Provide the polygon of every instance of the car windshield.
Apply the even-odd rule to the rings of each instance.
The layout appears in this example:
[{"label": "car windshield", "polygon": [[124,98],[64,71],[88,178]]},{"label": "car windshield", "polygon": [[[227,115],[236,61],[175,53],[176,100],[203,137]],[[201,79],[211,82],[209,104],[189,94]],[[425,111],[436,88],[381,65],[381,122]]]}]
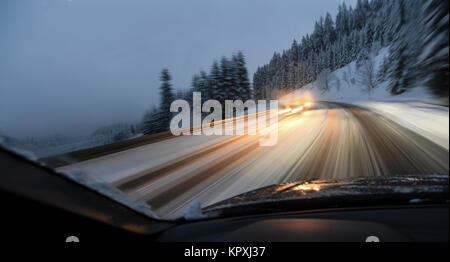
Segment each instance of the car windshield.
[{"label": "car windshield", "polygon": [[[162,219],[203,218],[205,208],[222,203],[227,207],[270,198],[272,202],[314,194],[338,197],[356,187],[358,194],[374,194],[381,198],[403,193],[448,191],[449,158],[448,63],[448,1],[333,0],[319,1],[162,0],[148,1],[90,0],[30,1],[2,0],[0,4],[0,146],[52,168],[60,174],[151,216]],[[393,187],[392,178],[405,180],[387,193],[379,188]],[[343,188],[325,191],[331,185]],[[307,208],[315,208],[313,198]]]}]

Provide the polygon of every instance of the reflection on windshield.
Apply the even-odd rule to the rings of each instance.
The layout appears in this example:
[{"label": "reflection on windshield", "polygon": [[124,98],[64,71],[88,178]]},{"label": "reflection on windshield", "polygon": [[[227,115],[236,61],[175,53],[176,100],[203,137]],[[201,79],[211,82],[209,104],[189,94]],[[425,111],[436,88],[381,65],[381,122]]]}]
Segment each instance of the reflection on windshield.
[{"label": "reflection on windshield", "polygon": [[307,184],[305,185],[301,185],[294,187],[294,190],[303,191],[320,191],[320,189],[319,185]]}]

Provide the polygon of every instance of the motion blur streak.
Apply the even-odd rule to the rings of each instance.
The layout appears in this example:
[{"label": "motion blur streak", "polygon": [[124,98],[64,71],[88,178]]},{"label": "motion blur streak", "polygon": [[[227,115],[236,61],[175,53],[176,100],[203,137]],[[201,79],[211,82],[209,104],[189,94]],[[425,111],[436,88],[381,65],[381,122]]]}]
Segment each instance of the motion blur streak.
[{"label": "motion blur streak", "polygon": [[[436,173],[449,174],[449,154],[448,150],[401,126],[383,117],[365,109],[339,103],[316,103],[308,110],[303,110],[294,114],[285,114],[279,119],[278,142],[274,147],[260,147],[258,143],[259,136],[189,136],[177,137],[59,168],[64,171],[79,169],[116,186],[127,194],[133,200],[147,202],[162,218],[176,218],[182,216],[185,209],[195,198],[205,206],[241,193],[265,186],[304,179],[327,178],[343,178],[367,176],[386,176],[408,174],[431,174]],[[311,190],[321,190],[312,186]]]}]

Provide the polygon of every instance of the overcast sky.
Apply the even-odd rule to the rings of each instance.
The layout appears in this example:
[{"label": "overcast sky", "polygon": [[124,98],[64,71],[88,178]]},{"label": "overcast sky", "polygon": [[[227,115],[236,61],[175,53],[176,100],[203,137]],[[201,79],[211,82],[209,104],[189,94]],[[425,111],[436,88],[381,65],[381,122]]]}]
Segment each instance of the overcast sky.
[{"label": "overcast sky", "polygon": [[298,39],[313,30],[314,21],[329,11],[334,18],[339,4],[343,2],[353,6],[357,0],[167,0],[5,0],[0,0],[0,132],[16,137],[37,136],[60,134],[71,136],[86,135],[99,126],[116,122],[134,122],[140,119],[144,111],[159,102],[159,73],[164,66],[172,73],[174,89],[184,89],[189,87],[193,75],[203,69],[208,71],[213,61],[223,56],[230,56],[240,49],[246,57],[250,81],[256,68],[268,62],[275,51],[282,51],[290,46],[294,38]]}]

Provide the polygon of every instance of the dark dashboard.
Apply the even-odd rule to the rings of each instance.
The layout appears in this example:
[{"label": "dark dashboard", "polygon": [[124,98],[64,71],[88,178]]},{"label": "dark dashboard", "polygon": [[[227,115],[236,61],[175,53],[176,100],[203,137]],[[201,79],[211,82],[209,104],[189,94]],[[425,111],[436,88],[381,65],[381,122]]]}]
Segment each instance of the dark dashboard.
[{"label": "dark dashboard", "polygon": [[448,224],[449,209],[447,205],[438,205],[434,206],[421,206],[409,207],[401,206],[368,208],[364,209],[320,210],[306,212],[252,216],[204,221],[180,225],[163,232],[157,240],[162,241],[198,241],[202,242],[215,241],[244,241],[293,242],[297,241],[314,242],[362,242],[373,239],[368,237],[375,237],[381,242],[413,241],[424,242],[430,241],[447,242],[449,229]]}]

